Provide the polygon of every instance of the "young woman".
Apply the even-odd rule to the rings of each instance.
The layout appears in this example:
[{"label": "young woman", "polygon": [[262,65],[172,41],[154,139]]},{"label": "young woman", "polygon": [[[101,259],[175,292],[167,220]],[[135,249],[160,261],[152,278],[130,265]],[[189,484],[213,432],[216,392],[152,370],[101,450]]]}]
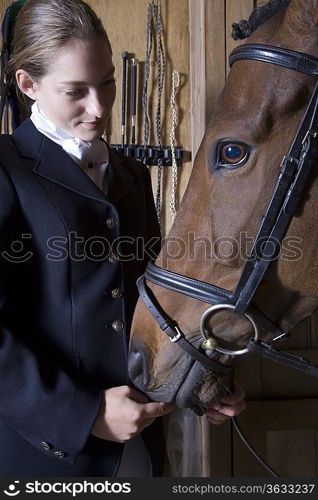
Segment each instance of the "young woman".
[{"label": "young woman", "polygon": [[[171,411],[171,405],[151,401],[130,386],[127,374],[127,344],[132,316],[138,295],[135,283],[152,254],[154,237],[159,250],[159,233],[148,170],[144,165],[130,160],[109,149],[101,138],[115,98],[115,86],[111,47],[101,22],[87,4],[80,0],[28,0],[21,10],[15,28],[11,66],[19,91],[33,101],[31,115],[12,135],[0,137],[0,373],[0,476],[130,476],[161,475],[163,462],[163,443],[159,416]],[[244,407],[242,391],[238,391],[222,408],[211,409],[207,417],[218,424]],[[143,242],[145,252],[137,252],[136,241]]]}]

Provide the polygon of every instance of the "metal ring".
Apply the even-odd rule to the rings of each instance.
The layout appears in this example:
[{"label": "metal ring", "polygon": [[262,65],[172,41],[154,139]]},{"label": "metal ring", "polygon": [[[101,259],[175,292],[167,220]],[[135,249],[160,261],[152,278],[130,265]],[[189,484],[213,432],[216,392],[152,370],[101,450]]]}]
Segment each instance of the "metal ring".
[{"label": "metal ring", "polygon": [[[200,321],[200,327],[201,333],[205,340],[208,340],[209,336],[205,327],[205,322],[208,316],[215,311],[223,309],[235,310],[235,305],[229,304],[216,304],[207,309],[203,314]],[[226,354],[233,356],[241,355],[249,352],[247,348],[242,349],[238,350],[230,350],[222,348],[217,346],[215,349],[216,351],[221,353]],[[244,317],[249,320],[252,325],[254,329],[254,340],[257,341],[259,337],[259,331],[257,325],[253,319],[248,313],[244,313]]]}]

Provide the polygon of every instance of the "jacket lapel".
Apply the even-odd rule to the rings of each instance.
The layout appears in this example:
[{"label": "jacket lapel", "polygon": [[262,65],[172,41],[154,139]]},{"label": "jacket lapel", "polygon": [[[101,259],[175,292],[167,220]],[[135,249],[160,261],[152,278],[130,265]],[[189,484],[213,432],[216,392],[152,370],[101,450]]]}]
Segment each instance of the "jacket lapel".
[{"label": "jacket lapel", "polygon": [[115,154],[110,149],[110,160],[108,169],[109,183],[109,191],[107,197],[74,161],[65,153],[61,147],[39,132],[33,124],[30,119],[26,119],[14,132],[13,136],[19,152],[22,157],[35,159],[31,163],[34,174],[41,176],[66,188],[83,196],[106,203],[115,202],[128,194],[131,183],[135,179],[128,169],[124,167],[122,159]]}]

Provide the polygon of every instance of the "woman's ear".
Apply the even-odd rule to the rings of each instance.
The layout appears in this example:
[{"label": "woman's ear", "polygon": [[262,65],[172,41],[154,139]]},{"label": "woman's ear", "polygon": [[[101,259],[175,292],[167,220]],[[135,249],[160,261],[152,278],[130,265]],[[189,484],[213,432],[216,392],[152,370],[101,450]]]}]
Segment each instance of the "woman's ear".
[{"label": "woman's ear", "polygon": [[20,90],[32,100],[36,100],[37,89],[37,85],[26,71],[22,69],[18,69],[15,74],[16,78],[17,84]]}]

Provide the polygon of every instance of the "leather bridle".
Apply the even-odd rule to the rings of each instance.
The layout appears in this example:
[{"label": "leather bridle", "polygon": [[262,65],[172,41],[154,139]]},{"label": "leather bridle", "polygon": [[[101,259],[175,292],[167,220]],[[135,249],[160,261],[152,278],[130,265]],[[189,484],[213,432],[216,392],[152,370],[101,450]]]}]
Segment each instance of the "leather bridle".
[{"label": "leather bridle", "polygon": [[[284,339],[290,334],[283,331],[253,305],[252,301],[257,289],[269,266],[277,254],[282,239],[300,201],[309,175],[318,156],[318,82],[315,87],[303,118],[289,150],[280,165],[280,171],[272,197],[259,228],[252,248],[249,254],[234,292],[230,292],[222,288],[163,269],[153,263],[149,263],[145,272],[137,282],[140,296],[150,312],[159,324],[162,331],[167,334],[171,341],[177,344],[195,359],[211,370],[215,370],[223,374],[229,374],[233,367],[221,363],[215,359],[221,353],[236,356],[251,352],[318,377],[318,367],[303,358],[280,351],[259,339],[259,327],[270,333],[274,342]],[[170,318],[159,304],[151,289],[147,285],[146,280],[157,285],[213,305],[206,310],[201,319],[200,329],[204,340],[198,349],[189,342],[175,321]],[[245,44],[234,49],[229,58],[230,66],[239,60],[256,60],[285,67],[318,78],[318,59],[303,53],[261,44]],[[216,311],[221,309],[230,309],[251,322],[254,330],[254,337],[248,341],[246,348],[238,350],[221,349],[205,327],[208,318]],[[268,258],[269,250],[272,257]]]}]

